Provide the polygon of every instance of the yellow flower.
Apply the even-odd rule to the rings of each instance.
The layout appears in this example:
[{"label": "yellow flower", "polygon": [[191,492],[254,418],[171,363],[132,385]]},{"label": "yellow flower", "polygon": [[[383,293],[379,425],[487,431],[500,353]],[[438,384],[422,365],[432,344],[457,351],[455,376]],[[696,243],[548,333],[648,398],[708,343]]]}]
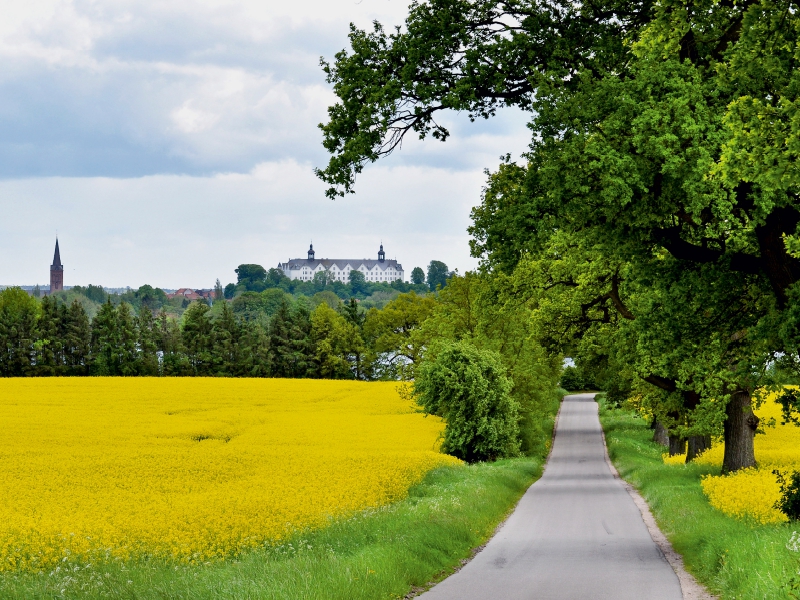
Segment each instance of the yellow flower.
[{"label": "yellow flower", "polygon": [[[703,478],[702,487],[712,506],[731,516],[752,519],[761,523],[774,523],[787,521],[787,517],[773,506],[780,498],[780,488],[773,470],[789,471],[800,470],[800,428],[791,424],[781,425],[781,407],[775,400],[775,394],[770,394],[756,413],[764,426],[775,420],[776,427],[764,427],[765,434],[756,435],[754,443],[757,467],[738,471],[726,476],[707,476]],[[696,459],[695,463],[716,466],[722,466],[724,444],[715,445]],[[663,458],[667,464],[675,464],[677,457]]]},{"label": "yellow flower", "polygon": [[332,519],[399,500],[432,468],[460,462],[438,452],[438,437],[443,427],[441,420],[423,416],[397,394],[395,383],[271,379],[159,378],[0,379],[0,482],[0,570],[41,570],[62,561],[122,560],[147,555],[191,564],[224,559],[244,550],[277,541],[300,529],[324,527]]}]

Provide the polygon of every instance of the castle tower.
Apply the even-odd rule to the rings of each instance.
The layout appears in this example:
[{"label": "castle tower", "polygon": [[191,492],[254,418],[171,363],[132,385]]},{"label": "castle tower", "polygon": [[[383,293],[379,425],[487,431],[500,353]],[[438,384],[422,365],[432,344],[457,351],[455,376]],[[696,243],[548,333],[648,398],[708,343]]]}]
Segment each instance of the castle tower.
[{"label": "castle tower", "polygon": [[54,293],[54,292],[63,290],[63,267],[61,263],[58,239],[56,240],[54,259],[50,269],[50,294]]},{"label": "castle tower", "polygon": [[383,245],[381,243],[380,248],[378,255],[378,261],[380,262],[384,262],[385,260],[385,253],[383,249]]},{"label": "castle tower", "polygon": [[315,253],[313,247],[313,242],[310,246],[308,253],[308,259],[309,261],[313,261],[315,256]]}]

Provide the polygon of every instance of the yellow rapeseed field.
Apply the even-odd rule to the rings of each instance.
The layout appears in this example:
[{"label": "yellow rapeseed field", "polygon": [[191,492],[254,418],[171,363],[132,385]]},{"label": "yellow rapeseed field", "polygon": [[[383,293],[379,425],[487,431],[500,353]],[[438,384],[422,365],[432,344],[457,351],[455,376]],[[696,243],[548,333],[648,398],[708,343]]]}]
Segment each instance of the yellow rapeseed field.
[{"label": "yellow rapeseed field", "polygon": [[[781,425],[781,407],[774,400],[774,395],[767,399],[756,412],[763,425],[774,421],[775,427],[764,427],[765,434],[756,435],[754,445],[758,467],[739,471],[727,476],[706,476],[702,482],[703,490],[712,506],[731,516],[752,519],[763,524],[787,521],[787,517],[774,507],[780,496],[780,488],[773,470],[778,469],[785,472],[800,469],[800,428],[791,424]],[[697,463],[718,466],[722,465],[724,446],[719,443],[696,459]],[[679,457],[665,457],[665,462],[672,464],[683,464],[686,455]]]},{"label": "yellow rapeseed field", "polygon": [[400,398],[393,383],[268,379],[154,378],[56,378],[52,379],[0,379],[0,571],[45,569],[60,561],[124,560],[147,555],[189,563],[223,559],[246,549],[273,542],[299,529],[323,527],[332,518],[399,500],[429,469],[459,461],[437,452],[442,421],[416,413],[408,401]]}]

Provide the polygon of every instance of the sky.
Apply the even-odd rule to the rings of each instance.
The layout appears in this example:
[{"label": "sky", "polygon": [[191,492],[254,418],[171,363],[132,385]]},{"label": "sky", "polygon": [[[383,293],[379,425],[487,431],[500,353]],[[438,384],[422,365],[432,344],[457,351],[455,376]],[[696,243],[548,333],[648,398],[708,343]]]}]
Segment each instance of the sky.
[{"label": "sky", "polygon": [[376,19],[387,27],[403,24],[408,0],[177,1],[167,0],[30,0],[5,3],[0,28],[0,285],[48,284],[56,234],[59,238],[65,285],[204,287],[235,281],[234,268],[243,262],[269,266],[304,255],[313,240],[317,258],[374,258],[382,242],[388,257],[398,259],[407,272],[438,259],[462,273],[478,264],[468,253],[469,208],[479,203],[485,168],[496,168],[501,154],[525,152],[529,138],[524,114],[507,108],[492,120],[470,123],[464,114],[450,113],[441,119],[453,135],[448,142],[408,139],[394,155],[366,167],[356,182],[356,194],[332,202],[324,196],[325,186],[312,172],[328,162],[318,127],[335,98],[318,63],[346,47],[350,22],[363,29]]}]

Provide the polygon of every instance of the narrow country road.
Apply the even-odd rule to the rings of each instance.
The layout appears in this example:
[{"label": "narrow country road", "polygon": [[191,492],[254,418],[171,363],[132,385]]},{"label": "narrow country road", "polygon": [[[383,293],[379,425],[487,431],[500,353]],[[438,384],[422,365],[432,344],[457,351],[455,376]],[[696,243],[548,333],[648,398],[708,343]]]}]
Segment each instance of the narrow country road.
[{"label": "narrow country road", "polygon": [[517,599],[600,600],[683,600],[678,578],[649,534],[639,510],[619,479],[613,476],[607,464],[596,404],[592,394],[567,396],[563,401],[551,457],[543,476],[530,487],[511,516],[481,552],[461,570],[419,597],[425,600],[513,600]]}]

